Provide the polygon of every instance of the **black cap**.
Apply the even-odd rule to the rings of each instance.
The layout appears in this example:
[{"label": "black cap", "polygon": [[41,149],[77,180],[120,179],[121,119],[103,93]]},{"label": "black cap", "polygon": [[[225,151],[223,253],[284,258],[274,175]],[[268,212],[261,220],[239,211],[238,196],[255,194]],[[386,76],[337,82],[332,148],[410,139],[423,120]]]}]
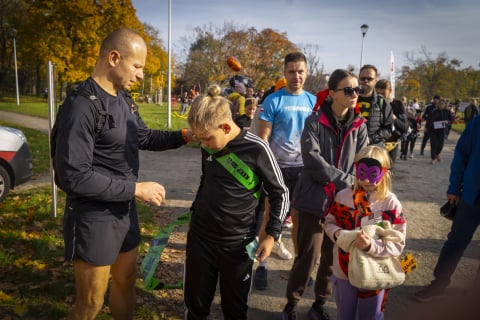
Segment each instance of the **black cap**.
[{"label": "black cap", "polygon": [[436,95],[432,98],[435,99],[440,99],[440,96],[438,95]]}]

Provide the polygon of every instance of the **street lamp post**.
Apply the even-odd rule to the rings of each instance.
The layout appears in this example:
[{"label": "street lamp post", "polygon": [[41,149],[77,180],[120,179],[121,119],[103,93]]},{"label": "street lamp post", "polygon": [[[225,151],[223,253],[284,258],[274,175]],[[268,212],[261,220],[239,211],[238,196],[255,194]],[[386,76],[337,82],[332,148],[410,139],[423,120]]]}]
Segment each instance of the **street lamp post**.
[{"label": "street lamp post", "polygon": [[360,69],[363,65],[363,58],[364,46],[364,42],[365,36],[368,30],[368,25],[364,24],[360,27],[362,34],[362,43],[361,54],[360,65]]},{"label": "street lamp post", "polygon": [[14,56],[15,75],[16,85],[16,102],[17,106],[20,106],[19,94],[18,75],[17,63],[16,46],[16,37],[17,31],[16,29],[12,29],[13,42]]}]

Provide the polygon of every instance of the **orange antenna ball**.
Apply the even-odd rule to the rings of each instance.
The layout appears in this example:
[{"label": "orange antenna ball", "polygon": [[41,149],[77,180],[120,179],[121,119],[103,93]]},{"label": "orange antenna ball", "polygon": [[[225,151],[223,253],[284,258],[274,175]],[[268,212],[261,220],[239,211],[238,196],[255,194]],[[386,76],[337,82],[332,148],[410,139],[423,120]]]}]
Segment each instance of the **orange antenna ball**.
[{"label": "orange antenna ball", "polygon": [[227,59],[227,64],[233,71],[238,72],[241,70],[241,65],[239,61],[236,57],[232,56],[229,56]]}]

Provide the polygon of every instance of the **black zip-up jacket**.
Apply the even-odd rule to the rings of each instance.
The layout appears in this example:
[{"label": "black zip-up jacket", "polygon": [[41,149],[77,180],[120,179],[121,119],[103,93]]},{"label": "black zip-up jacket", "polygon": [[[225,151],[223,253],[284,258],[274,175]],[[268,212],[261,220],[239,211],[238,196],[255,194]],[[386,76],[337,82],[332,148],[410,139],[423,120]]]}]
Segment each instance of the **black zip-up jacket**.
[{"label": "black zip-up jacket", "polygon": [[152,130],[147,127],[137,112],[132,112],[123,95],[112,96],[99,87],[92,78],[88,78],[86,84],[93,95],[100,99],[108,114],[104,128],[97,139],[95,134],[96,116],[96,109],[88,99],[80,95],[69,96],[59,110],[55,124],[55,135],[52,135],[51,145],[54,150],[53,161],[55,172],[55,179],[58,186],[67,193],[67,200],[73,201],[86,215],[90,212],[115,213],[126,213],[130,208],[130,202],[134,200],[135,184],[138,177],[139,165],[139,149],[160,151],[179,147],[185,144],[180,132]]},{"label": "black zip-up jacket", "polygon": [[217,153],[211,154],[202,149],[202,174],[196,198],[192,206],[192,219],[189,232],[194,232],[207,241],[228,249],[237,249],[251,242],[256,237],[256,222],[255,209],[259,201],[254,197],[255,190],[248,190],[216,160],[216,157],[232,152],[246,164],[257,175],[270,202],[270,219],[266,227],[266,233],[277,239],[281,232],[281,224],[289,209],[289,198],[288,189],[284,183],[280,169],[273,154],[265,141],[249,132],[242,130],[240,134],[227,144],[225,148]]},{"label": "black zip-up jacket", "polygon": [[[455,119],[453,114],[450,110],[446,109],[440,109],[436,108],[430,113],[427,124],[427,129],[430,135],[431,134],[444,134],[445,130],[445,128],[453,123]],[[435,129],[434,125],[435,123],[436,122],[442,122],[444,123],[444,127],[439,128]]]},{"label": "black zip-up jacket", "polygon": [[359,150],[367,145],[367,128],[364,119],[350,110],[344,123],[340,123],[335,120],[329,102],[324,102],[320,108],[306,119],[301,139],[302,156],[304,165],[293,195],[293,207],[298,210],[322,218],[334,194],[329,194],[328,189],[332,186],[338,191],[353,185],[355,172],[354,159],[355,155]]},{"label": "black zip-up jacket", "polygon": [[405,107],[402,101],[397,99],[395,99],[390,103],[393,113],[397,117],[394,121],[394,130],[392,134],[386,141],[389,142],[395,142],[399,139],[406,137],[408,133],[409,123]]}]

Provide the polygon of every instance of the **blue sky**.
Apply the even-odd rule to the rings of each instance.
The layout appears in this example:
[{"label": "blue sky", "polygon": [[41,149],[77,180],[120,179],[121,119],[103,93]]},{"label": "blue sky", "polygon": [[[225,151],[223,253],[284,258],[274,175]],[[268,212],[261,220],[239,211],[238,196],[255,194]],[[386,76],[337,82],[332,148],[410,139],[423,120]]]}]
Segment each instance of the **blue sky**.
[{"label": "blue sky", "polygon": [[[358,67],[360,63],[362,36],[360,28],[363,23],[370,26],[365,38],[364,45],[363,63],[375,64],[384,78],[389,77],[390,51],[394,54],[397,73],[401,66],[408,64],[406,53],[414,54],[415,57],[425,57],[419,52],[424,46],[434,59],[442,52],[446,52],[447,56],[463,61],[462,67],[471,66],[479,70],[480,58],[480,0],[407,0],[359,1],[352,0],[334,1],[312,0],[255,0],[231,1],[209,0],[172,0],[172,49],[174,53],[183,46],[181,39],[194,39],[194,27],[212,24],[221,27],[226,22],[233,22],[240,27],[254,27],[259,31],[265,28],[272,28],[279,32],[286,33],[289,40],[301,47],[307,44],[318,46],[318,58],[327,72],[346,67],[350,64]],[[132,0],[140,21],[149,23],[159,30],[166,47],[168,38],[168,0]]]}]

